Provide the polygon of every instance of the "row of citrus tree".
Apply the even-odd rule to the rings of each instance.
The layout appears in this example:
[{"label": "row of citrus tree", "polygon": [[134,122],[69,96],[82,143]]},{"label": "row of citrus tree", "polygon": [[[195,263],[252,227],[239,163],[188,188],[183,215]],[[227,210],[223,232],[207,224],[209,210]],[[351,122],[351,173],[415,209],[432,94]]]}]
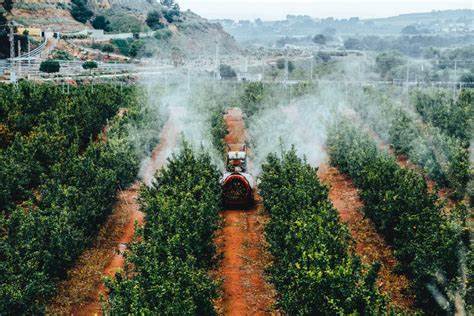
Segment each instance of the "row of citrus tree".
[{"label": "row of citrus tree", "polygon": [[[412,109],[397,103],[384,92],[369,88],[365,88],[362,92],[353,95],[353,106],[361,116],[362,120],[372,128],[383,140],[391,145],[397,154],[406,155],[414,163],[422,168],[430,179],[434,180],[439,186],[451,188],[454,194],[451,196],[456,199],[462,199],[465,195],[470,176],[469,151],[465,144],[465,140],[457,138],[445,133],[446,129],[440,125],[436,126],[427,121],[423,123],[417,117]],[[464,133],[465,122],[457,129],[460,134]],[[445,117],[443,121],[455,120],[457,118],[450,116]],[[463,97],[459,100],[459,104],[467,102],[463,99],[469,94],[463,94]],[[465,110],[452,110],[458,114],[465,113]],[[456,120],[460,122],[467,120],[465,116]],[[443,112],[442,116],[449,114]],[[428,111],[426,106],[423,111]],[[452,133],[456,133],[453,129]]]},{"label": "row of citrus tree", "polygon": [[110,292],[106,307],[106,312],[113,315],[211,315],[215,313],[212,301],[218,296],[217,292],[218,286],[208,274],[215,256],[214,235],[219,226],[219,211],[221,207],[221,189],[219,183],[220,174],[207,154],[194,152],[186,143],[182,150],[170,159],[166,167],[157,173],[156,180],[150,188],[144,186],[140,193],[140,208],[146,215],[145,227],[138,231],[135,242],[131,246],[126,259],[127,264],[124,272],[117,274],[115,278],[107,282]]},{"label": "row of citrus tree", "polygon": [[450,136],[461,140],[466,147],[469,147],[469,143],[471,139],[473,131],[474,109],[474,89],[470,88],[466,88],[461,90],[457,98],[453,98],[453,92],[448,90],[417,90],[412,93],[412,102],[416,110],[420,115],[425,123],[428,123],[441,129],[442,132]]},{"label": "row of citrus tree", "polygon": [[317,170],[298,157],[295,150],[283,153],[281,158],[271,154],[263,166],[260,188],[265,207],[270,215],[270,220],[265,229],[266,238],[269,244],[269,249],[274,259],[273,264],[269,270],[270,278],[278,293],[278,306],[289,315],[322,315],[365,314],[374,315],[388,313],[386,300],[378,291],[376,282],[379,265],[366,266],[362,264],[359,257],[353,254],[350,249],[351,239],[346,226],[341,223],[338,215],[328,198],[328,189],[320,183],[316,175]]},{"label": "row of citrus tree", "polygon": [[107,84],[72,88],[66,93],[61,86],[23,82],[18,85],[0,85],[1,122],[7,131],[0,155],[0,315],[42,314],[48,300],[55,292],[57,282],[64,278],[67,270],[81,253],[94,239],[100,225],[111,211],[115,200],[116,192],[120,187],[124,187],[134,179],[138,168],[134,148],[127,142],[121,140],[124,121],[133,120],[127,114],[109,123],[109,134],[106,141],[100,134],[108,120],[112,119],[120,108],[136,108],[135,88],[131,87],[122,88]]},{"label": "row of citrus tree", "polygon": [[443,213],[443,206],[436,196],[428,192],[427,185],[423,177],[414,171],[399,167],[394,158],[387,153],[379,150],[374,140],[360,129],[342,120],[329,131],[328,146],[331,164],[350,176],[360,191],[360,195],[365,203],[364,214],[374,222],[376,228],[394,248],[394,252],[399,264],[399,271],[407,275],[411,280],[412,288],[419,304],[426,312],[438,314],[448,312],[453,314],[463,300],[466,293],[464,276],[466,272],[465,258],[469,240],[466,225],[466,208],[461,206],[452,210],[449,215]]}]

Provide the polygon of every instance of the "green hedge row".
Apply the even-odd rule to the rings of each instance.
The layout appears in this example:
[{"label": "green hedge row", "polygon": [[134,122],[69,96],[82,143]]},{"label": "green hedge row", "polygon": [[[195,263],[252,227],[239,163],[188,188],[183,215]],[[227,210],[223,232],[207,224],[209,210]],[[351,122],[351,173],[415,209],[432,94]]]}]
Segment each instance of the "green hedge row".
[{"label": "green hedge row", "polygon": [[[387,153],[379,151],[375,142],[364,132],[346,122],[342,122],[331,129],[328,138],[328,147],[331,165],[338,167],[340,171],[349,175],[360,190],[361,197],[365,203],[364,212],[374,223],[377,229],[394,248],[394,253],[399,263],[400,272],[405,274],[412,280],[412,288],[421,307],[429,313],[454,312],[456,294],[464,295],[460,271],[468,241],[466,225],[466,210],[462,207],[452,210],[450,216],[443,215],[443,207],[436,197],[428,192],[426,183],[422,176],[411,170],[399,167],[394,159]],[[436,301],[437,299],[443,302],[440,306]]]},{"label": "green hedge row", "polygon": [[363,120],[367,124],[388,143],[392,145],[396,153],[406,155],[414,163],[424,169],[429,178],[435,181],[439,186],[451,188],[454,193],[452,197],[456,199],[461,199],[465,196],[467,184],[470,178],[469,152],[462,140],[445,134],[441,129],[430,124],[423,124],[407,109],[400,104],[396,104],[379,91],[366,88],[353,105]]},{"label": "green hedge row", "polygon": [[138,162],[131,145],[113,136],[114,130],[126,116],[111,123],[107,142],[101,141],[98,136],[108,119],[112,118],[120,107],[134,106],[134,88],[121,89],[108,85],[84,86],[71,89],[69,94],[63,93],[60,87],[52,85],[38,85],[24,82],[18,86],[0,86],[1,94],[10,91],[15,102],[3,104],[2,109],[8,123],[15,132],[15,138],[0,153],[0,315],[42,314],[49,298],[55,293],[57,282],[64,278],[67,270],[87,246],[93,241],[100,226],[112,209],[117,189],[125,186],[133,180],[137,174]]},{"label": "green hedge row", "polygon": [[316,175],[317,170],[298,158],[294,150],[283,154],[282,159],[270,154],[263,166],[260,188],[265,207],[269,213],[271,218],[265,229],[266,238],[269,244],[269,249],[274,258],[274,263],[269,270],[271,282],[275,285],[278,295],[278,304],[288,315],[335,315],[352,314],[361,315],[365,314],[374,315],[387,313],[385,299],[379,294],[375,284],[379,267],[377,263],[370,267],[363,266],[359,257],[350,253],[349,248],[351,240],[346,226],[340,223],[338,214],[329,201],[327,188],[320,183]]},{"label": "green hedge row", "polygon": [[181,152],[170,159],[167,166],[157,174],[157,179],[151,188],[142,188],[140,195],[140,208],[146,215],[146,223],[144,228],[138,232],[137,241],[132,244],[127,256],[127,268],[124,273],[117,274],[115,279],[107,281],[110,293],[106,312],[115,315],[211,315],[215,314],[212,302],[217,296],[218,285],[209,277],[208,272],[215,256],[214,233],[219,225],[219,217],[221,190],[219,183],[220,174],[212,164],[208,154],[193,152],[186,144]]},{"label": "green hedge row", "polygon": [[425,122],[439,128],[442,132],[451,137],[458,138],[468,147],[473,134],[474,114],[474,89],[462,89],[459,96],[455,101],[453,98],[452,91],[444,90],[417,90],[412,93],[412,102],[415,108]]}]

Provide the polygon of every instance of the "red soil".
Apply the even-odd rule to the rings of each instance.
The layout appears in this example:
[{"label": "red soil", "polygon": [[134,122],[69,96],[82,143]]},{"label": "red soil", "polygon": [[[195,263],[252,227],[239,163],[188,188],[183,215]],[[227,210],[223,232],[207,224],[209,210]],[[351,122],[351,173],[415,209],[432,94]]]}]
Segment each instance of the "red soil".
[{"label": "red soil", "polygon": [[[128,221],[118,234],[119,238],[116,241],[117,246],[104,269],[101,276],[113,277],[116,273],[124,268],[125,260],[123,255],[134,236],[136,223],[142,227],[144,223],[144,214],[139,211],[139,206],[137,202],[138,195],[139,181],[129,189],[121,194],[117,203],[116,208],[125,208],[128,217]],[[144,175],[144,182],[151,183],[156,171],[164,165],[170,153],[177,143],[179,132],[176,121],[176,113],[173,113],[163,128],[160,138],[160,142],[153,152],[150,161],[146,167]],[[99,282],[96,292],[89,304],[82,306],[76,306],[73,310],[73,315],[102,315],[100,301],[100,296],[107,297],[107,290],[103,282]]]},{"label": "red soil", "polygon": [[406,294],[409,286],[409,281],[405,276],[396,274],[394,271],[396,264],[396,260],[390,247],[386,244],[384,240],[376,231],[372,222],[364,217],[360,210],[363,206],[357,190],[350,179],[341,174],[337,169],[325,165],[321,165],[318,174],[319,178],[330,187],[329,197],[334,206],[339,212],[342,222],[347,224],[355,243],[355,251],[361,258],[364,263],[370,264],[376,261],[381,262],[381,268],[379,273],[378,284],[382,292],[390,297],[394,305],[408,311],[413,307],[414,297]]},{"label": "red soil", "polygon": [[[139,207],[136,200],[138,195],[138,191],[139,183],[135,183],[131,188],[123,192],[119,197],[116,208],[123,208],[129,214],[127,223],[122,229],[116,242],[118,245],[108,263],[103,271],[102,276],[112,277],[124,267],[124,258],[123,254],[127,248],[128,243],[132,241],[135,231],[135,224],[142,226],[144,219],[144,214],[139,211]],[[106,287],[100,280],[96,292],[91,302],[84,306],[76,306],[73,310],[73,315],[101,315],[100,296],[106,296]]]},{"label": "red soil", "polygon": [[[226,210],[221,213],[223,221],[223,228],[217,233],[216,242],[218,252],[224,256],[216,273],[218,278],[223,280],[222,288],[223,296],[216,304],[216,309],[221,313],[227,315],[259,315],[276,314],[273,310],[275,291],[266,281],[264,277],[264,270],[271,260],[266,250],[263,232],[264,226],[268,219],[262,208],[260,199],[256,195],[256,206],[249,210]],[[246,132],[241,110],[231,108],[225,118],[229,132],[225,140],[232,150],[240,150],[246,139]]]}]

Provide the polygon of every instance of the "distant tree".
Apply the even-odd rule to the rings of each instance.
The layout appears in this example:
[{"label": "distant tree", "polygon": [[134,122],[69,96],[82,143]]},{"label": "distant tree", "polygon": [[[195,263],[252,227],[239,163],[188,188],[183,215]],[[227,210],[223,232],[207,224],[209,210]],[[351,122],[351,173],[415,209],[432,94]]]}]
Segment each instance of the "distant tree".
[{"label": "distant tree", "polygon": [[54,60],[45,60],[47,61],[43,61],[40,65],[40,72],[51,73],[56,73],[60,71],[60,64],[58,61]]},{"label": "distant tree", "polygon": [[177,47],[173,47],[172,49],[171,56],[174,66],[177,67],[180,65],[182,65],[184,62],[185,55],[181,49]]},{"label": "distant tree", "polygon": [[223,64],[221,64],[219,68],[220,75],[222,79],[233,79],[237,77],[237,73],[236,72],[231,66]]},{"label": "distant tree", "polygon": [[315,59],[320,61],[324,63],[329,62],[331,59],[331,57],[329,53],[322,52],[318,52],[315,57]]},{"label": "distant tree", "polygon": [[155,30],[160,29],[164,27],[164,25],[161,21],[161,20],[163,17],[162,13],[156,10],[149,12],[145,22],[152,30]]},{"label": "distant tree", "polygon": [[86,70],[89,70],[98,68],[98,66],[97,62],[93,61],[94,60],[90,60],[88,61],[87,61],[82,64],[82,68]]},{"label": "distant tree", "polygon": [[111,44],[107,43],[108,44],[104,44],[101,49],[104,52],[109,53],[113,53],[115,51],[115,47]]},{"label": "distant tree", "polygon": [[71,10],[70,12],[74,19],[82,23],[85,23],[91,19],[93,15],[93,13],[87,6],[87,0],[72,0]]},{"label": "distant tree", "polygon": [[142,40],[134,40],[130,46],[130,47],[128,55],[131,57],[137,57],[139,53],[142,49],[145,44],[144,43]]},{"label": "distant tree", "polygon": [[412,25],[407,25],[409,26],[404,27],[401,32],[402,34],[411,35],[419,34],[419,31],[416,26]]},{"label": "distant tree", "polygon": [[108,32],[110,31],[110,23],[106,17],[104,16],[96,16],[92,22],[92,26],[96,29],[100,29],[105,31]]},{"label": "distant tree", "polygon": [[154,36],[157,40],[161,40],[165,41],[169,39],[173,36],[173,33],[168,29],[163,29],[155,32]]},{"label": "distant tree", "polygon": [[174,0],[160,0],[161,5],[162,5],[169,8],[174,7],[172,6],[177,5]]},{"label": "distant tree", "polygon": [[[277,60],[277,68],[281,70],[285,69],[286,67],[286,59],[282,58],[281,58]],[[293,62],[292,61],[288,61],[288,70],[290,73],[294,71],[295,67]]]},{"label": "distant tree", "polygon": [[385,52],[378,55],[377,54],[376,61],[376,66],[377,70],[381,75],[385,79],[389,73],[395,69],[395,68],[405,64],[405,60],[401,54],[397,52]]},{"label": "distant tree", "polygon": [[359,39],[353,38],[348,38],[348,39],[344,41],[344,45],[345,49],[354,50],[360,50],[364,49],[364,48],[361,41]]},{"label": "distant tree", "polygon": [[315,35],[312,40],[313,40],[314,43],[322,45],[325,45],[327,41],[327,38],[322,34],[317,34],[319,35]]},{"label": "distant tree", "polygon": [[179,7],[177,4],[172,7],[167,9],[165,9],[163,10],[163,14],[164,18],[169,22],[167,23],[172,23],[179,20],[180,15],[181,15]]},{"label": "distant tree", "polygon": [[474,88],[474,73],[473,72],[462,74],[460,78],[460,82],[465,83],[467,83],[469,86],[470,87]]},{"label": "distant tree", "polygon": [[3,3],[3,8],[8,12],[10,12],[12,10],[13,6],[13,0],[4,0]]}]

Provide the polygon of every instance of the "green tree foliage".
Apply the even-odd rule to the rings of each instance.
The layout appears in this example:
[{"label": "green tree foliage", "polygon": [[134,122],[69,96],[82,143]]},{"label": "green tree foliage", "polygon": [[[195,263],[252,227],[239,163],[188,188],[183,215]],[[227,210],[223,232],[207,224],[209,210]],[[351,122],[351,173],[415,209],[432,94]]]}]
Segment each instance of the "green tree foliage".
[{"label": "green tree foliage", "polygon": [[228,132],[226,123],[224,117],[224,113],[218,109],[214,109],[210,117],[211,134],[212,138],[212,143],[217,152],[225,154],[226,150],[226,143],[224,139]]},{"label": "green tree foliage", "polygon": [[75,20],[79,22],[84,23],[88,22],[93,16],[93,12],[88,8],[87,4],[87,0],[72,0],[71,3],[71,14]]},{"label": "green tree foliage", "polygon": [[459,139],[464,142],[465,146],[468,147],[470,139],[473,135],[474,113],[474,89],[463,89],[460,94],[458,100],[453,100],[452,93],[445,90],[435,90],[429,91],[417,90],[412,95],[412,101],[417,111],[425,122],[429,123],[436,127],[440,128],[442,132],[448,135]]},{"label": "green tree foliage", "polygon": [[[378,151],[376,143],[367,135],[345,121],[332,127],[328,137],[328,146],[331,164],[350,176],[360,191],[361,197],[365,203],[364,212],[373,222],[376,228],[394,248],[394,252],[399,264],[400,271],[410,277],[412,288],[419,304],[428,314],[454,313],[455,292],[465,296],[459,268],[463,260],[463,254],[467,248],[468,238],[464,237],[466,226],[466,211],[463,206],[453,209],[449,216],[443,214],[442,205],[435,196],[429,193],[426,183],[421,175],[411,170],[399,167],[393,158],[386,153]],[[446,305],[438,305],[434,296],[436,292],[450,303]]]},{"label": "green tree foliage", "polygon": [[395,70],[396,68],[405,64],[405,61],[401,54],[396,52],[383,52],[385,53],[380,53],[376,58],[376,68],[383,78],[389,78],[391,72]]},{"label": "green tree foliage", "polygon": [[97,62],[96,62],[92,60],[88,61],[87,61],[82,64],[82,68],[86,70],[90,70],[98,68],[98,66]]},{"label": "green tree foliage", "polygon": [[13,8],[13,0],[3,0],[3,4],[2,4],[4,9],[8,12],[10,12]]},{"label": "green tree foliage", "polygon": [[468,73],[466,73],[460,76],[460,77],[459,81],[467,85],[468,87],[473,88],[474,88],[474,73],[472,72]]},{"label": "green tree foliage", "polygon": [[154,36],[157,40],[161,40],[166,41],[170,39],[173,35],[172,31],[171,31],[168,29],[160,29],[162,30],[157,30],[154,35]]},{"label": "green tree foliage", "polygon": [[181,15],[181,14],[179,6],[176,4],[171,7],[167,8],[163,10],[163,16],[168,22],[169,23],[178,22]]},{"label": "green tree foliage", "polygon": [[[286,69],[287,65],[286,67],[287,60],[283,58],[281,58],[277,60],[277,68],[281,70],[282,70]],[[293,72],[295,70],[295,66],[293,62],[290,60],[288,60],[288,69],[289,73]]]},{"label": "green tree foliage", "polygon": [[164,25],[162,22],[163,14],[159,11],[156,10],[149,12],[146,19],[146,23],[152,30],[156,30],[160,29],[164,27]]},{"label": "green tree foliage", "polygon": [[326,44],[327,40],[326,36],[322,34],[317,34],[319,35],[315,35],[312,40],[315,44],[324,45]]},{"label": "green tree foliage", "polygon": [[39,70],[42,72],[49,73],[56,73],[60,71],[60,65],[59,61],[55,60],[48,60],[41,62]]},{"label": "green tree foliage", "polygon": [[263,83],[259,82],[251,82],[245,85],[244,92],[241,98],[241,107],[245,113],[249,116],[251,116],[257,112],[261,106],[263,101],[265,97],[265,91]]},{"label": "green tree foliage", "polygon": [[386,303],[383,297],[379,294],[375,284],[379,264],[375,264],[371,267],[364,267],[359,258],[349,252],[350,236],[346,227],[340,221],[338,214],[329,201],[327,188],[320,183],[316,176],[317,170],[298,158],[295,151],[292,150],[283,154],[281,159],[271,154],[263,166],[260,188],[266,210],[268,210],[271,219],[265,228],[265,233],[274,262],[270,270],[270,279],[279,294],[278,305],[289,315],[377,315],[386,313]]},{"label": "green tree foliage", "polygon": [[74,58],[69,52],[62,50],[54,50],[52,54],[52,59],[57,60],[64,60],[69,61],[74,59]]},{"label": "green tree foliage", "polygon": [[140,194],[140,205],[146,216],[145,228],[138,233],[138,241],[133,244],[127,258],[129,265],[125,273],[117,274],[115,280],[109,280],[108,285],[111,292],[108,303],[108,313],[115,314],[211,315],[215,314],[212,302],[217,296],[217,286],[206,273],[211,267],[215,253],[213,238],[219,223],[219,217],[221,189],[219,183],[220,174],[215,167],[211,165],[210,158],[207,154],[193,152],[186,144],[181,152],[170,159],[166,168],[158,172],[156,181],[151,188],[143,188]]},{"label": "green tree foliage", "polygon": [[237,73],[235,71],[231,66],[223,64],[222,63],[219,67],[219,72],[222,79],[234,79],[237,77]]},{"label": "green tree foliage", "polygon": [[456,199],[462,199],[466,191],[466,184],[469,180],[470,175],[469,166],[469,152],[461,140],[446,135],[442,130],[429,124],[423,124],[408,110],[390,100],[386,95],[374,89],[366,88],[359,96],[357,92],[353,94],[354,107],[365,122],[386,142],[392,145],[396,153],[408,156],[412,162],[421,167],[428,176],[440,186],[452,189],[452,197]]},{"label": "green tree foliage", "polygon": [[104,32],[108,32],[112,29],[110,27],[110,23],[108,20],[105,16],[99,15],[101,16],[96,16],[92,22],[92,26],[96,29],[100,29],[106,31]]},{"label": "green tree foliage", "polygon": [[137,160],[132,146],[127,142],[117,138],[119,122],[113,121],[110,125],[107,142],[95,141],[108,120],[112,118],[120,107],[130,107],[134,101],[134,88],[122,89],[109,85],[71,87],[69,94],[64,93],[62,87],[49,84],[39,85],[22,81],[18,86],[0,85],[0,100],[6,100],[0,107],[4,124],[15,134],[13,141],[5,148],[0,150],[0,259],[0,285],[0,315],[42,314],[47,301],[55,292],[57,282],[64,277],[67,270],[81,253],[94,239],[100,225],[112,209],[117,189],[126,186],[134,179],[138,169]]}]

